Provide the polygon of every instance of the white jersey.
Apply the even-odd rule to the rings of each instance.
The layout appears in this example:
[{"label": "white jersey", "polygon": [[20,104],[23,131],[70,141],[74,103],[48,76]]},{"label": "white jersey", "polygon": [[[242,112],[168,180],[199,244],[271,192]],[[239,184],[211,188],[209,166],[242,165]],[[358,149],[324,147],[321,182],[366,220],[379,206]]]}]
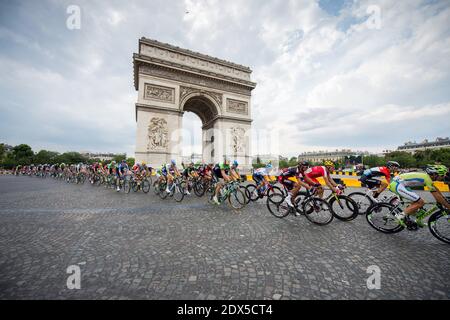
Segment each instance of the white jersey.
[{"label": "white jersey", "polygon": [[268,176],[270,171],[268,168],[262,167],[264,168],[259,168],[254,171],[254,174],[257,175]]}]

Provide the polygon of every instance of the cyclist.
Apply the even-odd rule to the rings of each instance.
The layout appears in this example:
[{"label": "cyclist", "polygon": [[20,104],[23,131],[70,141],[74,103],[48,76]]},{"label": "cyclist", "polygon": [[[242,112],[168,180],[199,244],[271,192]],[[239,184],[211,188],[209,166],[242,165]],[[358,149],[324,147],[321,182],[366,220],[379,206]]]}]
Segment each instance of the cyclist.
[{"label": "cyclist", "polygon": [[[429,165],[425,168],[425,172],[414,172],[404,173],[399,175],[393,179],[389,186],[390,191],[391,191],[403,198],[413,202],[405,208],[403,212],[397,213],[395,216],[402,226],[406,226],[405,219],[409,216],[414,214],[425,205],[424,200],[410,189],[410,187],[419,187],[426,186],[429,190],[437,202],[443,205],[448,210],[450,210],[450,205],[443,196],[441,192],[437,189],[433,183],[433,181],[442,180],[449,170],[443,165]],[[416,221],[417,224],[424,225],[421,221]]]},{"label": "cyclist", "polygon": [[184,169],[183,170],[182,175],[185,179],[189,187],[185,191],[187,195],[191,195],[190,194],[189,190],[191,185],[190,179],[195,179],[195,175],[196,171],[195,170],[194,163],[192,162],[187,166],[182,165]]},{"label": "cyclist", "polygon": [[289,206],[293,207],[292,199],[295,199],[302,186],[309,190],[312,188],[309,184],[304,182],[305,180],[305,173],[309,166],[309,163],[306,161],[300,161],[296,167],[291,167],[282,173],[282,178],[286,179],[282,182],[292,181],[288,179],[289,178],[294,177],[298,180],[295,184],[292,182],[293,188],[289,194],[289,191],[285,200]]},{"label": "cyclist", "polygon": [[[380,167],[374,167],[363,171],[360,180],[362,185],[366,186],[370,189],[378,188],[372,197],[377,198],[388,186],[390,184],[391,176],[394,172],[398,172],[400,165],[398,162],[392,161],[388,161],[386,166]],[[376,178],[385,176],[386,182]]]},{"label": "cyclist", "polygon": [[260,191],[262,187],[263,192],[270,180],[269,178],[269,174],[272,169],[272,165],[269,161],[269,163],[267,163],[265,167],[260,168],[256,169],[253,173],[252,178],[255,182],[257,186],[257,187],[254,192],[255,196],[259,195],[259,191]]},{"label": "cyclist", "polygon": [[339,194],[341,193],[341,187],[337,184],[334,181],[331,177],[330,172],[332,172],[335,168],[334,162],[330,160],[325,160],[323,166],[318,166],[312,167],[306,170],[304,174],[305,182],[312,186],[317,188],[317,191],[320,198],[323,198],[324,189],[323,188],[317,179],[317,178],[322,177],[329,188]]},{"label": "cyclist", "polygon": [[224,161],[216,165],[213,170],[214,174],[219,181],[218,181],[213,199],[216,204],[220,204],[218,199],[218,195],[224,185],[224,181],[226,183],[240,179],[240,177],[236,170],[238,165],[236,159],[233,163],[233,167],[230,166],[227,159],[224,159]]},{"label": "cyclist", "polygon": [[116,172],[116,178],[117,192],[121,191],[120,190],[120,178],[124,177],[129,169],[128,164],[127,164],[125,159],[124,158],[118,166]]},{"label": "cyclist", "polygon": [[170,187],[172,184],[175,175],[176,177],[180,176],[180,173],[176,165],[176,162],[173,158],[170,163],[162,166],[161,169],[162,176],[167,182],[166,192],[170,194]]},{"label": "cyclist", "polygon": [[198,169],[197,172],[200,177],[204,183],[207,183],[212,180],[213,176],[213,168],[214,168],[213,164],[201,164]]}]

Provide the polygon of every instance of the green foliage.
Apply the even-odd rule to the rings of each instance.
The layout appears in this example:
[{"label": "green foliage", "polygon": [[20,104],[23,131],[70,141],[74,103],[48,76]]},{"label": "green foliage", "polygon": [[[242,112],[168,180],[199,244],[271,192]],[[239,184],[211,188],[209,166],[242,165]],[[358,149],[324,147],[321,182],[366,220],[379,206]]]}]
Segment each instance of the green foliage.
[{"label": "green foliage", "polygon": [[16,166],[16,162],[14,158],[13,159],[12,154],[8,154],[10,155],[7,155],[2,159],[0,163],[0,167],[4,167],[6,169],[11,169]]},{"label": "green foliage", "polygon": [[383,157],[382,157],[375,155],[367,155],[369,156],[364,156],[362,160],[364,165],[370,167],[374,167],[381,166],[385,165],[386,161],[387,160]]},{"label": "green foliage", "polygon": [[126,159],[126,155],[124,154],[119,154],[115,156],[114,156],[113,160],[117,162],[115,163],[119,163],[123,160]]},{"label": "green foliage", "polygon": [[298,163],[298,158],[296,157],[292,157],[289,159],[288,166],[291,167],[296,166]]},{"label": "green foliage", "polygon": [[37,164],[52,164],[56,163],[56,160],[59,154],[58,152],[49,151],[45,150],[40,150],[39,152],[35,154],[33,162]]},{"label": "green foliage", "polygon": [[5,154],[5,148],[3,143],[1,143],[0,146],[0,160],[1,162]]},{"label": "green foliage", "polygon": [[427,165],[427,164],[431,164],[438,163],[446,165],[448,167],[450,167],[450,148],[445,148],[447,149],[440,149],[420,151],[416,152],[414,155],[417,167],[423,167]]},{"label": "green foliage", "polygon": [[66,152],[55,157],[55,160],[57,163],[74,164],[82,162],[82,163],[86,163],[88,159],[84,156],[77,152]]},{"label": "green foliage", "polygon": [[14,147],[12,151],[12,158],[17,164],[24,165],[28,165],[32,163],[33,161],[34,154],[30,146],[29,146],[25,144],[21,144],[19,145]]},{"label": "green foliage", "polygon": [[386,154],[386,161],[397,161],[403,169],[404,168],[411,168],[416,167],[416,160],[413,156],[413,155],[408,152],[402,151],[395,151],[390,153]]},{"label": "green foliage", "polygon": [[126,161],[128,165],[128,166],[132,167],[130,166],[134,166],[135,162],[135,159],[136,158],[130,157],[126,159]]}]

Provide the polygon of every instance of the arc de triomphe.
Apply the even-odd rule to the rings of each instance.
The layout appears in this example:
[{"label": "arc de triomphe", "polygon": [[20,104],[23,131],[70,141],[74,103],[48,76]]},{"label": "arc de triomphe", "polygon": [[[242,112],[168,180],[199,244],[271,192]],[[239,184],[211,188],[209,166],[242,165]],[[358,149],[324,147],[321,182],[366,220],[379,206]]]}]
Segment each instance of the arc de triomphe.
[{"label": "arc de triomphe", "polygon": [[174,159],[181,162],[181,136],[182,116],[185,111],[194,112],[202,120],[202,155],[205,162],[220,162],[226,157],[230,160],[237,159],[242,169],[247,170],[251,167],[250,149],[251,145],[251,92],[257,84],[250,81],[250,68],[142,37],[139,41],[139,53],[133,54],[134,74],[134,85],[139,95],[135,106],[137,126],[135,158],[137,162],[145,162],[155,168]]}]

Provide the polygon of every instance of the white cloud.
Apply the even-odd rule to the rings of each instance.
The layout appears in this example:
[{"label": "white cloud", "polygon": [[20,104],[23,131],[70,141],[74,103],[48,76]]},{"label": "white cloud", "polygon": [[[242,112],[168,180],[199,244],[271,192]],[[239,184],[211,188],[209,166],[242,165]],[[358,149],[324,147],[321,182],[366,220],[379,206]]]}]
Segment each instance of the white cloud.
[{"label": "white cloud", "polygon": [[[342,9],[338,15],[331,15],[321,9],[316,1],[302,0],[244,1],[190,0],[169,2],[160,0],[149,2],[79,2],[82,9],[82,30],[71,32],[64,27],[65,3],[54,2],[24,6],[8,19],[0,21],[0,93],[3,98],[0,109],[8,120],[2,120],[2,128],[14,128],[13,135],[6,129],[0,132],[1,138],[23,142],[32,141],[39,146],[52,145],[68,149],[75,148],[105,151],[133,151],[135,129],[134,108],[136,93],[132,85],[132,53],[136,51],[138,38],[145,36],[249,66],[254,70],[252,77],[258,84],[252,95],[254,128],[268,132],[278,130],[283,140],[279,152],[291,155],[313,148],[355,147],[373,150],[396,146],[407,140],[429,138],[450,133],[448,121],[450,97],[448,89],[450,81],[450,4],[446,1],[355,1]],[[366,22],[368,5],[377,4],[381,10],[381,29],[368,29]],[[267,144],[256,141],[254,153]],[[26,110],[29,119],[23,120],[18,113]],[[19,121],[28,121],[28,126],[20,126]],[[38,121],[40,130],[30,125]],[[34,12],[29,20],[26,12]],[[45,117],[50,113],[56,117]]]}]

